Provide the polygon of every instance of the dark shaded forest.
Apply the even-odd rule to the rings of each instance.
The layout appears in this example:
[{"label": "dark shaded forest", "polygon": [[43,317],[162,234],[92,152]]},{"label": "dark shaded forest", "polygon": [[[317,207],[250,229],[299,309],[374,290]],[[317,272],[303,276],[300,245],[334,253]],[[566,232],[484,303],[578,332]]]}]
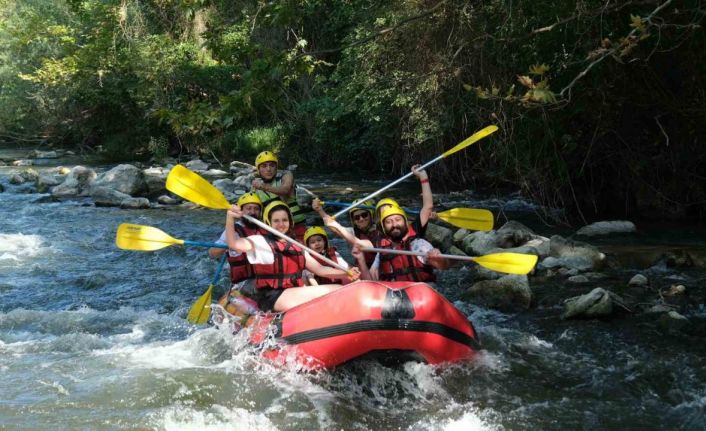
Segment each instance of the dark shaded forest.
[{"label": "dark shaded forest", "polygon": [[0,0],[0,141],[12,145],[73,148],[86,153],[100,152],[109,160],[161,160],[170,156],[249,160],[261,149],[277,150],[287,162],[320,172],[349,171],[357,175],[406,172],[412,164],[431,159],[488,124],[498,124],[500,132],[434,168],[435,187],[519,188],[524,194],[547,206],[566,209],[570,218],[585,221],[606,217],[703,220],[706,215],[706,68],[703,24],[706,5],[696,0],[581,0],[560,2],[540,0],[437,1],[302,0],[274,1],[158,0]]}]

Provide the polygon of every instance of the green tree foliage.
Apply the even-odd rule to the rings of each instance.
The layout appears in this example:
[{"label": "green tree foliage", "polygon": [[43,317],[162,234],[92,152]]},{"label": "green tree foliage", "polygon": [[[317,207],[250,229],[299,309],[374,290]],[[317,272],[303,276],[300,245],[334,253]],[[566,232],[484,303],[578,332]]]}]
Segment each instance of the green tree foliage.
[{"label": "green tree foliage", "polygon": [[706,199],[702,149],[706,63],[699,61],[705,48],[702,24],[706,9],[700,0],[578,0],[563,2],[543,0],[491,0],[480,2],[453,0],[334,1],[314,0],[25,0],[0,0],[0,139],[12,141],[46,141],[88,149],[102,145],[113,158],[202,152],[247,160],[263,147],[280,151],[287,160],[322,169],[355,169],[405,172],[411,164],[432,158],[490,122],[500,124],[502,132],[483,145],[475,146],[434,169],[437,185],[512,185],[549,205],[569,208],[580,216],[650,214],[703,215]]}]

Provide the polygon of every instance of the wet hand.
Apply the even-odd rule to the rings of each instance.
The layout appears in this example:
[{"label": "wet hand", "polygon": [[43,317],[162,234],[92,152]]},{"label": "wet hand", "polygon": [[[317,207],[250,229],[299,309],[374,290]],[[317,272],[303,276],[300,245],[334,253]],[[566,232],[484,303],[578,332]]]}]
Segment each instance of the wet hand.
[{"label": "wet hand", "polygon": [[357,260],[361,260],[359,259],[363,257],[363,251],[362,253],[360,245],[357,244],[353,246],[351,250],[351,255]]},{"label": "wet hand", "polygon": [[356,267],[351,267],[348,272],[349,276],[352,281],[357,281],[360,277],[361,274],[359,269]]},{"label": "wet hand", "polygon": [[316,198],[312,200],[312,208],[313,210],[318,212],[322,210],[323,210],[320,199]]},{"label": "wet hand", "polygon": [[429,251],[426,256],[428,260],[429,259],[441,259],[440,254],[441,256],[441,253],[439,249],[435,248]]},{"label": "wet hand", "polygon": [[243,214],[242,210],[241,209],[237,204],[233,204],[227,211],[227,219],[238,219],[242,218]]},{"label": "wet hand", "polygon": [[419,170],[420,167],[421,169],[421,165],[417,164],[417,165],[412,166],[411,170],[414,175],[421,181],[427,179],[428,179],[428,175],[424,169]]},{"label": "wet hand", "polygon": [[264,190],[264,184],[263,180],[258,178],[259,179],[254,179],[252,182],[252,188],[256,190]]},{"label": "wet hand", "polygon": [[430,219],[434,220],[438,220],[439,218],[438,213],[434,211],[432,211],[430,215]]}]

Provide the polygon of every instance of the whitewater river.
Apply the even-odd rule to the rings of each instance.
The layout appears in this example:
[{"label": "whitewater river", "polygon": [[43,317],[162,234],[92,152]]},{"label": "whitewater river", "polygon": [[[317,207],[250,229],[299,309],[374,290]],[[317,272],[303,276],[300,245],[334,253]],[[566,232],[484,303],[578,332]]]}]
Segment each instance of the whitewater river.
[{"label": "whitewater river", "polygon": [[[114,245],[116,227],[123,222],[155,226],[178,238],[211,241],[221,232],[224,215],[221,211],[176,209],[133,211],[95,207],[81,201],[34,203],[41,195],[17,193],[5,182],[8,191],[0,194],[0,429],[137,430],[463,430],[670,429],[703,430],[706,426],[706,350],[702,333],[661,333],[639,319],[560,321],[561,307],[538,305],[522,313],[502,313],[459,301],[463,269],[446,273],[440,290],[472,320],[486,349],[473,362],[444,368],[411,363],[389,368],[374,362],[351,363],[333,372],[303,373],[266,363],[239,338],[213,328],[191,326],[184,318],[193,301],[205,291],[217,265],[201,249],[173,247],[150,253],[122,251]],[[704,283],[703,270],[679,270],[688,288]],[[532,283],[533,289],[546,295],[562,287],[562,280]],[[703,304],[686,316],[695,321],[706,319]],[[483,205],[468,197],[464,206]]]}]

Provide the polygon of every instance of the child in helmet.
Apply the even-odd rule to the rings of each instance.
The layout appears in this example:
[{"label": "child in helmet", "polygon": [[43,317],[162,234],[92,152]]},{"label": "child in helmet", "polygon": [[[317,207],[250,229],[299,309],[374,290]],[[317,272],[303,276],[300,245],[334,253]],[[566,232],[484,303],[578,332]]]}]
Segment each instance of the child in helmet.
[{"label": "child in helmet", "polygon": [[[322,227],[318,226],[309,227],[304,236],[304,244],[313,250],[327,257],[347,269],[350,265],[343,259],[334,246],[329,245],[327,233]],[[334,279],[318,276],[306,270],[303,273],[308,285],[314,285],[338,283],[340,282]],[[322,266],[330,266],[315,256],[313,256]],[[351,280],[340,279],[341,284],[349,284]]]},{"label": "child in helmet", "polygon": [[254,179],[252,183],[252,188],[261,200],[265,207],[275,200],[281,200],[285,202],[289,205],[293,220],[293,231],[298,241],[303,241],[304,232],[306,231],[306,217],[305,213],[299,206],[296,197],[296,189],[293,174],[289,171],[278,171],[278,166],[279,162],[277,157],[273,152],[267,151],[262,151],[256,158],[255,163],[258,178]]}]

